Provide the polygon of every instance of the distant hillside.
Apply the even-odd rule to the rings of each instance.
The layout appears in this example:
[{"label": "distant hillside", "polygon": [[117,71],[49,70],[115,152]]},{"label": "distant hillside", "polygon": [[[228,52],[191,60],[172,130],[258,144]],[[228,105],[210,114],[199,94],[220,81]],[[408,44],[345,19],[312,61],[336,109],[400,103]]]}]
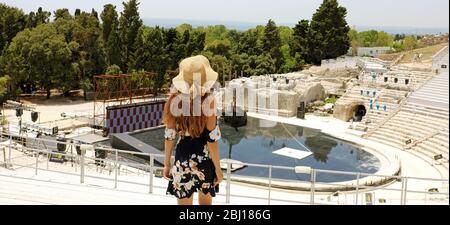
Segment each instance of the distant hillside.
[{"label": "distant hillside", "polygon": [[449,32],[449,28],[437,28],[405,27],[399,27],[379,26],[355,26],[356,30],[360,32],[363,31],[371,30],[384,31],[387,33],[392,34],[397,34],[416,35],[437,34],[442,34],[447,33]]},{"label": "distant hillside", "polygon": [[437,53],[439,51],[446,46],[448,46],[448,43],[444,43],[436,45],[430,46],[423,48],[419,48],[412,51],[407,51],[396,53],[382,55],[377,58],[379,58],[383,60],[390,61],[394,60],[395,59],[402,54],[404,54],[404,56],[400,62],[398,63],[402,64],[407,63],[412,63],[414,58],[414,53],[422,54],[421,62],[431,62],[433,55]]}]

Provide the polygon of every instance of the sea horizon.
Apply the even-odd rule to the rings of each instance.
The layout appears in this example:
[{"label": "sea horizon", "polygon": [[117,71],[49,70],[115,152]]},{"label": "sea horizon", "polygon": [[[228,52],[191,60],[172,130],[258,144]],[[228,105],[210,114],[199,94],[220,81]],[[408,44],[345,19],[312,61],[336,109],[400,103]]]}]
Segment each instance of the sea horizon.
[{"label": "sea horizon", "polygon": [[[229,29],[233,29],[243,31],[253,28],[259,25],[265,26],[265,23],[248,22],[238,21],[205,20],[180,19],[172,18],[143,18],[143,21],[146,26],[158,26],[166,28],[173,28],[185,23],[192,25],[194,27],[204,27],[218,25],[225,25]],[[360,32],[362,31],[373,30],[384,31],[390,34],[405,34],[410,35],[441,34],[450,32],[448,27],[418,27],[396,26],[376,26],[354,25],[349,25]],[[275,20],[278,26],[283,26],[294,27],[296,23],[278,23]]]}]

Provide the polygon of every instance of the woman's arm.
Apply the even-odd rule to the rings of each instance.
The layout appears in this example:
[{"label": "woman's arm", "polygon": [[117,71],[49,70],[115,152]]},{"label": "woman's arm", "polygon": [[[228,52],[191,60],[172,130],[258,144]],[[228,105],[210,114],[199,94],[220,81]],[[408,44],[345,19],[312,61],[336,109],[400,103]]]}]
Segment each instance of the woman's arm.
[{"label": "woman's arm", "polygon": [[165,142],[164,146],[165,150],[164,169],[163,174],[164,178],[169,179],[171,179],[170,170],[172,166],[171,164],[171,160],[174,142],[174,139],[176,138],[175,123],[175,119],[171,119],[167,121],[165,133]]},{"label": "woman's arm", "polygon": [[215,168],[216,172],[219,171],[221,171],[220,163],[220,159],[219,146],[218,142],[208,142],[208,146],[210,153],[211,158]]},{"label": "woman's arm", "polygon": [[[210,154],[210,156],[214,165],[216,174],[216,180],[214,184],[215,185],[219,184],[223,179],[223,176],[222,171],[220,165],[220,155],[218,139],[220,138],[220,131],[218,127],[216,127],[217,125],[217,118],[215,112],[214,114],[208,117],[207,120],[207,129],[212,132],[211,133],[209,138],[213,141],[208,141],[207,143]],[[216,110],[215,105],[215,101],[211,101],[211,110]]]},{"label": "woman's arm", "polygon": [[223,175],[222,170],[220,166],[220,156],[218,140],[214,142],[209,142],[207,143],[212,161],[214,165],[215,169],[216,178],[214,182],[214,186],[218,185],[223,179]]},{"label": "woman's arm", "polygon": [[165,143],[165,155],[164,166],[168,166],[170,169],[171,165],[171,159],[172,155],[173,143],[175,141],[171,140],[167,140],[166,138]]}]

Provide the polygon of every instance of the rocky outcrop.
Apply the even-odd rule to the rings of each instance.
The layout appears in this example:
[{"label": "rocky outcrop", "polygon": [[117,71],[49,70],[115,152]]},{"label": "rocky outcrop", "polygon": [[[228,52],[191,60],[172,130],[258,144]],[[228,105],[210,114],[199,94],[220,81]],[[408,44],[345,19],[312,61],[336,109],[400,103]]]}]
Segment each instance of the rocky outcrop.
[{"label": "rocky outcrop", "polygon": [[324,100],[326,97],[326,93],[324,88],[319,82],[315,82],[313,83],[309,83],[297,84],[295,88],[294,89],[295,92],[299,94],[299,100],[308,103],[313,102],[319,100]]},{"label": "rocky outcrop", "polygon": [[[218,95],[218,101],[222,103],[221,106],[231,104],[233,101],[233,92],[236,92],[239,96],[237,99],[237,106],[243,107],[246,110],[260,113],[291,117],[297,115],[297,109],[300,105],[300,102],[310,103],[319,100],[323,101],[329,93],[322,83],[323,76],[326,80],[331,80],[332,85],[333,93],[336,93],[335,89],[345,89],[347,86],[347,81],[353,77],[353,75],[348,75],[348,71],[343,72],[342,79],[331,76],[329,71],[336,71],[327,69],[321,72],[321,76],[318,76],[307,70],[301,72],[297,72],[286,74],[278,74],[258,76],[254,76],[247,78],[241,78],[235,79],[229,82],[226,88],[223,88]],[[271,105],[270,102],[275,100],[277,102]]]}]

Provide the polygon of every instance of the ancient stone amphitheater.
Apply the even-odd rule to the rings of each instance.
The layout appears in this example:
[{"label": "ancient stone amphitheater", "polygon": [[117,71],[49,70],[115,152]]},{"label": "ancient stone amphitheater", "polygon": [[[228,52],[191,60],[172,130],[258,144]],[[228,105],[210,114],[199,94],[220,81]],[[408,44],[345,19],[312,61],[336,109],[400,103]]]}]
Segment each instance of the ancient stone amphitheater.
[{"label": "ancient stone amphitheater", "polygon": [[[241,92],[243,96],[237,100],[237,105],[253,112],[265,114],[270,113],[285,117],[296,117],[300,102],[304,102],[308,105],[318,101],[323,101],[328,97],[335,96],[339,98],[334,105],[333,116],[343,121],[352,121],[351,128],[356,130],[364,137],[411,153],[421,158],[440,171],[442,177],[448,179],[449,175],[449,77],[448,69],[449,51],[447,46],[434,55],[431,64],[426,66],[396,65],[397,60],[389,62],[371,58],[355,58],[343,57],[333,60],[323,61],[321,67],[314,67],[297,73],[269,75],[246,78],[241,78],[230,81],[218,94],[219,108],[224,108],[233,101],[224,97],[224,93]],[[267,103],[273,95],[277,96],[278,104],[274,106]],[[262,99],[265,104],[257,104]]]}]

